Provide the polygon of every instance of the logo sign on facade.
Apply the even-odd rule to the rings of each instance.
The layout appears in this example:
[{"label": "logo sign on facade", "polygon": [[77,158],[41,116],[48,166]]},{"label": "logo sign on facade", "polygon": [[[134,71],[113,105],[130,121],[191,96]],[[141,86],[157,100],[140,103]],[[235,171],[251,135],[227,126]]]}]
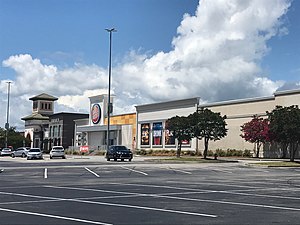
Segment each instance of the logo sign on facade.
[{"label": "logo sign on facade", "polygon": [[89,151],[89,146],[80,146],[80,152],[83,153],[88,153]]},{"label": "logo sign on facade", "polygon": [[91,119],[93,124],[98,124],[101,118],[101,108],[99,104],[95,104],[92,106],[91,113]]}]

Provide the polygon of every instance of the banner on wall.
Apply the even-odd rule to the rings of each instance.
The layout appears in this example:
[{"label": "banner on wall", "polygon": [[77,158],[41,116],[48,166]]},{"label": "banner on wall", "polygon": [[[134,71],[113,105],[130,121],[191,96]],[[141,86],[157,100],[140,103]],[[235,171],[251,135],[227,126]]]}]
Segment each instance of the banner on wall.
[{"label": "banner on wall", "polygon": [[163,130],[162,126],[162,122],[155,122],[157,123],[153,123],[153,128],[152,126],[153,134],[153,145],[162,145],[162,130]]},{"label": "banner on wall", "polygon": [[150,144],[149,140],[150,138],[149,133],[150,135],[150,123],[143,123],[145,124],[141,124],[141,145],[148,145]]},{"label": "banner on wall", "polygon": [[175,145],[175,137],[174,137],[172,132],[169,130],[168,129],[168,125],[166,121],[165,128],[165,145]]}]

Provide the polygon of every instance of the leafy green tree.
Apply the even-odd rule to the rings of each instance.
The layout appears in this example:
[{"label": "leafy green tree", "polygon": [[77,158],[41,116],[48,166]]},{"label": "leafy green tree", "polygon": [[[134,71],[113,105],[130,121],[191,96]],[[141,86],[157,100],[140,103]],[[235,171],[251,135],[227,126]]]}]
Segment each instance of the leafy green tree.
[{"label": "leafy green tree", "polygon": [[[25,145],[24,144],[24,142],[26,146],[30,145],[30,140],[26,139],[20,132],[16,131],[16,127],[10,127],[8,130],[8,146],[12,146],[15,148]],[[0,147],[5,147],[5,143],[6,129],[2,128],[0,128]]]},{"label": "leafy green tree", "polygon": [[225,119],[226,119],[226,116],[221,117],[220,113],[213,112],[206,108],[207,109],[202,109],[190,115],[189,116],[190,123],[192,127],[193,138],[194,137],[195,137],[200,140],[204,139],[204,150],[203,155],[205,160],[207,157],[208,147],[210,139],[211,140],[216,141],[221,139],[227,135],[227,131]]},{"label": "leafy green tree", "polygon": [[189,141],[192,139],[193,135],[191,132],[191,128],[190,123],[188,117],[180,116],[182,117],[176,116],[167,120],[168,128],[168,129],[178,141],[177,152],[177,157],[179,158],[181,154],[181,149],[183,141]]},{"label": "leafy green tree", "polygon": [[290,159],[293,163],[300,141],[300,110],[297,105],[293,105],[288,107],[276,106],[276,108],[270,112],[267,112],[268,118],[270,122],[270,136],[271,140],[279,143],[283,146],[286,145],[289,150]]},{"label": "leafy green tree", "polygon": [[268,142],[270,140],[269,129],[269,123],[268,119],[264,119],[260,117],[256,116],[254,116],[252,120],[243,124],[241,127],[242,134],[240,136],[248,142],[253,143],[256,145],[256,156],[258,159],[261,145],[264,143]]}]

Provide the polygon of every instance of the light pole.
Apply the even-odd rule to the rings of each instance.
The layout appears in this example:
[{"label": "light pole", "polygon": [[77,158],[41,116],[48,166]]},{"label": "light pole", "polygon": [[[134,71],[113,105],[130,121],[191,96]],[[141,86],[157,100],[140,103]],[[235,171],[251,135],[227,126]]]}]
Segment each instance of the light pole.
[{"label": "light pole", "polygon": [[108,93],[108,97],[107,114],[107,150],[109,149],[110,141],[110,114],[112,111],[112,106],[110,97],[111,85],[111,67],[112,49],[112,32],[116,32],[117,30],[114,28],[110,28],[112,29],[105,29],[108,33],[109,31],[109,76]]},{"label": "light pole", "polygon": [[9,121],[9,108],[10,92],[10,86],[12,82],[10,81],[9,81],[5,83],[9,84],[8,85],[8,89],[7,100],[8,98],[7,103],[7,118],[5,126],[6,131],[5,134],[5,146],[7,149],[8,145],[8,137]]}]

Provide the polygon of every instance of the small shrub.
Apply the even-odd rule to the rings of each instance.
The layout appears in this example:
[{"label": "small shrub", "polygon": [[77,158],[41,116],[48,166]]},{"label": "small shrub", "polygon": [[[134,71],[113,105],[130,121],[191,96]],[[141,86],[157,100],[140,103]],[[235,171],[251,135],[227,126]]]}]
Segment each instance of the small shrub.
[{"label": "small shrub", "polygon": [[208,150],[207,153],[208,156],[213,156],[214,154],[215,153],[211,150]]},{"label": "small shrub", "polygon": [[217,155],[221,157],[227,156],[226,155],[226,151],[225,151],[221,149],[217,149],[216,152]]},{"label": "small shrub", "polygon": [[243,157],[252,157],[251,150],[246,150],[248,149],[244,150],[243,155]]},{"label": "small shrub", "polygon": [[137,150],[136,153],[138,155],[146,155],[147,153],[147,151],[143,149],[139,150]]}]

